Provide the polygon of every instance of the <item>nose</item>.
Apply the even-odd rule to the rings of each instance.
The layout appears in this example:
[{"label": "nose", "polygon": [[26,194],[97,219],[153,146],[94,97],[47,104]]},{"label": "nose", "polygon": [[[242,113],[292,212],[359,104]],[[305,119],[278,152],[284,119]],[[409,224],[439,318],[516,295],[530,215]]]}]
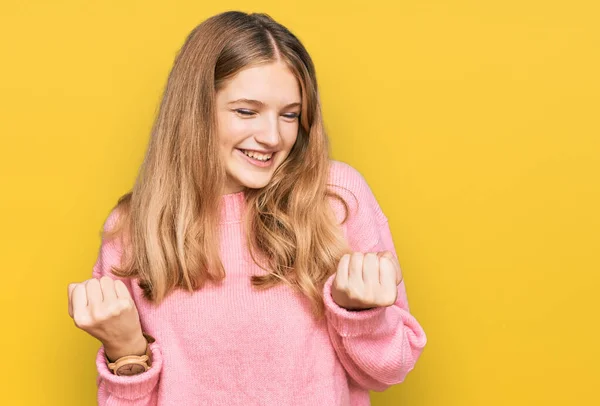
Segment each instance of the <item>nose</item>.
[{"label": "nose", "polygon": [[270,148],[273,148],[279,144],[280,140],[279,122],[277,118],[265,117],[262,125],[260,131],[256,132],[255,138],[257,142],[266,146]]}]

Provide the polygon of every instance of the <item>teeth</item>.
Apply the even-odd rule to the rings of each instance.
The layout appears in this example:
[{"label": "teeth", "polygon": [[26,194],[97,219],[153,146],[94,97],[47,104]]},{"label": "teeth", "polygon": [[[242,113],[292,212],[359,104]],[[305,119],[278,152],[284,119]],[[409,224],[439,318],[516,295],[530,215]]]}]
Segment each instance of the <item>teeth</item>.
[{"label": "teeth", "polygon": [[272,153],[270,154],[262,154],[255,152],[242,150],[243,153],[248,156],[254,159],[256,159],[262,161],[267,161],[272,157]]}]

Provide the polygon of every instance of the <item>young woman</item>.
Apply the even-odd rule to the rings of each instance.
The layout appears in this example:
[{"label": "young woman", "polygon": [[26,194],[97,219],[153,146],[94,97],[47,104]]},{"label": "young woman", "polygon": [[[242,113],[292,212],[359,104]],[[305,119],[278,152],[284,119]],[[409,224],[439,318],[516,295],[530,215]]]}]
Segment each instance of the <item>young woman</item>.
[{"label": "young woman", "polygon": [[147,153],[132,191],[121,198],[104,225],[103,241],[91,280],[69,285],[69,311],[77,326],[102,342],[96,361],[98,372],[98,403],[102,405],[369,405],[369,390],[381,391],[404,380],[426,344],[424,331],[409,312],[403,280],[387,220],[364,178],[352,166],[328,159],[328,142],[324,131],[314,66],[305,48],[293,34],[266,15],[228,12],[211,17],[193,30],[175,59],[153,129]]}]

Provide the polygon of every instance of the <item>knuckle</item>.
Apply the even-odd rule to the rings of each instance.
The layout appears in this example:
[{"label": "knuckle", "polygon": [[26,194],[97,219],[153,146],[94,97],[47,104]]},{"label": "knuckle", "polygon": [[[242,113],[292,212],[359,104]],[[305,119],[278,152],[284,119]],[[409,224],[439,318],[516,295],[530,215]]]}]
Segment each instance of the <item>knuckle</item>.
[{"label": "knuckle", "polygon": [[110,314],[111,318],[115,318],[119,317],[122,313],[122,311],[121,309],[117,307],[113,307],[109,312],[109,316]]},{"label": "knuckle", "polygon": [[376,303],[376,299],[373,295],[369,294],[366,294],[363,296],[361,301],[366,305],[372,305],[372,304]]},{"label": "knuckle", "polygon": [[373,259],[377,258],[377,254],[373,252],[369,252],[365,254],[365,258]]},{"label": "knuckle", "polygon": [[354,252],[352,255],[352,259],[359,260],[360,260],[364,258],[364,254],[361,252]]},{"label": "knuckle", "polygon": [[376,266],[378,261],[376,254],[372,253],[367,253],[364,257],[364,264],[368,266]]},{"label": "knuckle", "polygon": [[390,295],[385,302],[387,306],[389,306],[393,305],[395,301],[395,297],[392,295]]},{"label": "knuckle", "polygon": [[120,316],[123,311],[119,303],[115,301],[107,305],[104,310],[105,317],[108,319],[113,318]]},{"label": "knuckle", "polygon": [[83,283],[75,284],[76,285],[73,289],[73,292],[77,291],[78,292],[82,290],[85,291],[85,283],[87,282],[81,282]]},{"label": "knuckle", "polygon": [[389,306],[389,299],[384,297],[383,298],[379,298],[375,303],[377,307],[385,307]]},{"label": "knuckle", "polygon": [[131,300],[127,299],[118,299],[119,308],[123,311],[129,311],[133,309],[134,307],[133,303]]},{"label": "knuckle", "polygon": [[387,295],[386,296],[386,306],[390,306],[394,304],[396,302],[397,296],[397,292],[395,289],[392,291]]},{"label": "knuckle", "polygon": [[362,301],[363,299],[363,295],[355,289],[348,289],[347,294],[348,298],[354,301]]},{"label": "knuckle", "polygon": [[344,283],[340,281],[336,278],[336,280],[335,278],[332,285],[333,289],[334,289],[338,291],[346,291],[347,287],[346,283]]},{"label": "knuckle", "polygon": [[127,285],[121,280],[117,279],[115,280],[114,281],[114,286],[113,284],[115,291],[118,289],[119,289],[121,293],[127,295],[128,297],[131,296],[129,289],[128,290]]},{"label": "knuckle", "polygon": [[114,284],[113,279],[108,276],[102,276],[99,281],[101,286],[111,286]]},{"label": "knuckle", "polygon": [[390,269],[388,268],[393,268],[393,264],[389,258],[385,256],[384,256],[380,258],[380,266],[383,268]]},{"label": "knuckle", "polygon": [[98,307],[94,307],[93,309],[92,307],[90,314],[92,319],[96,321],[97,322],[101,322],[105,320],[106,318],[105,311],[103,311],[103,309]]},{"label": "knuckle", "polygon": [[78,312],[74,314],[73,319],[74,322],[77,327],[83,329],[89,328],[91,325],[91,318],[86,314]]}]

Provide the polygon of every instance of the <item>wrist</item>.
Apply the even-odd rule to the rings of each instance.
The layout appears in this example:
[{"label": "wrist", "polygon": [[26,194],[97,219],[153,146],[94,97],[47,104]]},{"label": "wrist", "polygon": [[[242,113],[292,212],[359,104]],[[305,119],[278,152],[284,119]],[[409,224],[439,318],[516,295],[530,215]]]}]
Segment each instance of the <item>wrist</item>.
[{"label": "wrist", "polygon": [[103,343],[105,355],[109,361],[113,362],[122,357],[131,355],[140,356],[144,355],[148,346],[148,342],[146,338],[141,334],[128,342],[112,343]]}]

